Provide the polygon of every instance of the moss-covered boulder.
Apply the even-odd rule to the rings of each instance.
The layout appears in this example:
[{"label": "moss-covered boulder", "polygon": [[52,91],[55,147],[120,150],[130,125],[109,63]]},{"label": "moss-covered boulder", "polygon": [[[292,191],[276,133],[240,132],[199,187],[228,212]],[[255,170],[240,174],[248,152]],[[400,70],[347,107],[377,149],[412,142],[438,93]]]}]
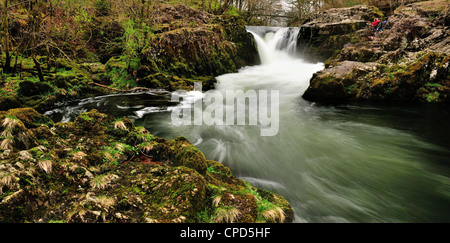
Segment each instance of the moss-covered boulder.
[{"label": "moss-covered boulder", "polygon": [[144,127],[136,127],[131,120],[125,117],[118,119],[94,110],[81,114],[73,122],[53,124],[48,118],[31,109],[16,109],[0,113],[2,141],[0,151],[0,222],[140,222],[157,223],[222,222],[250,223],[259,222],[292,222],[294,217],[291,205],[281,196],[252,186],[248,183],[233,176],[230,169],[215,161],[210,161],[186,139],[181,137],[173,140],[167,140],[153,136]]},{"label": "moss-covered boulder", "polygon": [[353,99],[351,97],[355,96],[357,89],[356,90],[357,82],[355,76],[360,75],[362,76],[374,70],[376,63],[364,63],[349,61],[343,61],[330,68],[315,73],[311,79],[309,88],[305,92],[303,95],[304,99],[312,101],[319,101],[325,103],[338,103]]},{"label": "moss-covered boulder", "polygon": [[32,147],[37,146],[38,143],[34,133],[29,130],[42,126],[53,126],[51,119],[38,113],[34,110],[30,108],[18,108],[16,109],[12,109],[7,112],[0,112],[1,128],[2,131],[0,135],[2,139],[0,145],[0,149],[6,150],[10,150],[14,148],[21,149],[29,149]]},{"label": "moss-covered boulder", "polygon": [[246,28],[247,23],[243,19],[239,17],[233,16],[220,16],[215,19],[215,23],[218,23],[222,28],[224,30],[226,39],[231,42],[235,43],[238,55],[235,59],[235,63],[237,68],[261,63],[260,61],[256,43],[252,34],[247,31]]},{"label": "moss-covered boulder", "polygon": [[366,63],[347,61],[334,63],[334,66],[326,69],[315,74],[311,80],[311,84],[302,96],[307,100],[325,103],[336,103],[352,101],[384,101],[382,102],[401,101],[432,102],[449,102],[450,92],[450,71],[448,62],[450,59],[450,55],[433,52],[420,52],[411,56],[403,57],[396,63],[385,64],[373,62]]},{"label": "moss-covered boulder", "polygon": [[151,74],[145,77],[137,79],[137,85],[140,87],[144,87],[154,89],[163,89],[168,91],[185,90],[194,90],[194,83],[198,82],[202,83],[202,87],[206,90],[213,89],[216,82],[215,77],[211,76],[200,76],[193,78],[182,78],[177,76],[164,74],[165,73],[154,73],[156,74]]},{"label": "moss-covered boulder", "polygon": [[22,103],[19,97],[15,96],[16,95],[12,95],[10,96],[0,97],[0,110],[4,111],[5,110],[9,110],[9,109],[22,107]]},{"label": "moss-covered boulder", "polygon": [[166,73],[185,77],[206,76],[217,76],[226,73],[235,72],[239,68],[234,61],[238,57],[237,49],[235,44],[226,40],[225,36],[220,27],[212,25],[210,26],[191,28],[182,28],[166,32],[153,36],[149,41],[149,48],[144,51],[147,62],[152,63],[152,60],[157,64],[158,68]]},{"label": "moss-covered boulder", "polygon": [[258,63],[258,54],[254,40],[251,34],[246,31],[245,23],[240,17],[213,16],[201,10],[193,9],[182,5],[168,6],[162,5],[158,9],[160,24],[150,27],[155,31],[148,37],[140,59],[141,66],[136,74],[141,79],[153,74],[160,73],[186,78],[213,77],[227,73],[235,72],[241,67]]},{"label": "moss-covered boulder", "polygon": [[27,81],[23,81],[19,83],[19,87],[18,93],[23,96],[31,96],[40,95],[53,91],[53,88],[48,83],[40,82]]},{"label": "moss-covered boulder", "polygon": [[15,117],[21,121],[22,121],[26,128],[30,129],[32,128],[36,128],[42,125],[48,126],[51,127],[54,125],[53,121],[48,117],[41,114],[35,111],[34,109],[30,108],[19,108],[17,109],[12,109],[10,110],[5,114]]}]

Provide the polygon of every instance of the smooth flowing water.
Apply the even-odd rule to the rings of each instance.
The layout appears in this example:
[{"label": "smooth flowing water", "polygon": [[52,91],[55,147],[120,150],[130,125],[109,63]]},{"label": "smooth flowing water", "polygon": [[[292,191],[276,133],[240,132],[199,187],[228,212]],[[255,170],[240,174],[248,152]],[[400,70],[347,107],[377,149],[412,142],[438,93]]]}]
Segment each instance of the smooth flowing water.
[{"label": "smooth flowing water", "polygon": [[450,130],[448,126],[450,119],[448,106],[435,104],[361,105],[322,106],[302,100],[301,95],[306,89],[313,73],[324,68],[322,63],[307,63],[294,54],[297,29],[249,28],[255,37],[262,61],[261,65],[243,68],[237,73],[217,77],[216,91],[223,92],[230,90],[279,90],[279,133],[275,136],[261,137],[260,126],[240,125],[227,126],[207,125],[178,126],[172,123],[170,111],[191,104],[200,97],[197,91],[188,93],[181,104],[170,102],[171,93],[160,91],[98,97],[67,104],[45,113],[57,121],[70,121],[80,113],[94,108],[117,117],[128,116],[157,136],[173,139],[178,136],[185,136],[204,153],[207,158],[219,161],[231,168],[234,174],[254,185],[283,195],[293,206],[297,222],[450,222]]}]

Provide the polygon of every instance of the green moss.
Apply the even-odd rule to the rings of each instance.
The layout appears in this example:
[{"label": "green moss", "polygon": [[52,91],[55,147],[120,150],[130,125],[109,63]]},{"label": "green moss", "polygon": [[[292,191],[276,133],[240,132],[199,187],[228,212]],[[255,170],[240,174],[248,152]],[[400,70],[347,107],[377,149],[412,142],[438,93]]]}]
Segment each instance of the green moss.
[{"label": "green moss", "polygon": [[437,102],[439,99],[439,93],[437,92],[432,92],[434,93],[430,93],[426,95],[426,98],[427,102]]},{"label": "green moss", "polygon": [[341,101],[347,98],[348,91],[344,86],[340,79],[332,75],[322,75],[320,76],[316,76],[311,79],[311,83],[309,88],[304,92],[303,98],[310,100],[314,100],[318,99],[324,102],[332,102]]},{"label": "green moss", "polygon": [[379,18],[382,19],[385,17],[384,13],[378,8],[374,6],[370,6],[372,10],[373,14],[371,19]]},{"label": "green moss", "polygon": [[49,221],[47,222],[49,223],[68,223],[64,220],[51,220]]},{"label": "green moss", "polygon": [[20,108],[16,109],[12,109],[8,111],[8,115],[9,114],[21,120],[27,128],[36,128],[42,125],[49,126],[47,127],[52,127],[54,124],[52,120],[48,117],[36,112],[36,110],[29,108]]},{"label": "green moss", "polygon": [[[37,133],[41,128],[39,144],[27,150],[34,159],[38,159],[38,163],[30,163],[25,160],[17,163],[15,155],[0,161],[1,167],[8,170],[6,176],[12,178],[0,197],[0,222],[50,222],[54,221],[75,222],[183,222],[187,223],[212,222],[231,213],[237,223],[254,223],[259,217],[259,211],[279,207],[280,201],[277,196],[271,196],[269,192],[259,191],[232,175],[230,169],[215,161],[206,160],[201,152],[182,137],[172,140],[167,140],[153,136],[144,127],[135,127],[128,118],[116,119],[93,110],[77,117],[74,122],[54,124],[52,131],[45,125],[29,129],[18,118],[6,112],[0,113],[1,118],[16,119],[21,132]],[[215,206],[214,197],[222,197],[222,201]],[[21,170],[10,169],[12,164],[20,166]],[[282,209],[288,214],[292,209],[286,206]],[[146,149],[139,147],[143,144],[149,145]],[[37,203],[46,200],[53,203]],[[52,135],[42,136],[49,131]],[[19,147],[13,153],[24,149]],[[118,129],[128,133],[118,133]],[[258,195],[259,205],[254,195]]]},{"label": "green moss", "polygon": [[88,112],[84,113],[77,117],[73,123],[75,131],[78,134],[83,134],[102,135],[106,132],[107,128],[105,125],[109,123],[112,119],[112,117],[110,117],[105,114],[100,113],[96,110],[95,109]]},{"label": "green moss", "polygon": [[20,99],[16,96],[9,96],[5,97],[0,97],[0,110],[9,110],[7,109],[17,108],[22,106],[22,103]]}]

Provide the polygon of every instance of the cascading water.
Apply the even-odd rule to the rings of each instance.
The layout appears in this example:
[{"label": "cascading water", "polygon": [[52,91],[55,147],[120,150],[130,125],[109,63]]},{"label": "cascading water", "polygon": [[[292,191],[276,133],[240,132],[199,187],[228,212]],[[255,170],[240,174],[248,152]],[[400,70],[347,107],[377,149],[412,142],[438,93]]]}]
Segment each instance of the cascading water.
[{"label": "cascading water", "polygon": [[[355,106],[323,107],[304,101],[301,96],[308,86],[313,73],[324,68],[322,63],[307,63],[295,55],[296,28],[285,28],[248,27],[249,31],[254,35],[262,61],[261,65],[246,67],[235,73],[217,77],[216,91],[224,93],[228,90],[279,90],[279,133],[274,137],[261,137],[259,126],[239,125],[224,126],[210,125],[178,126],[172,123],[170,112],[183,106],[190,106],[203,95],[196,92],[189,92],[181,104],[170,104],[168,94],[145,93],[102,97],[84,100],[79,104],[49,111],[49,115],[63,113],[66,120],[76,115],[67,113],[94,108],[118,116],[130,116],[139,125],[147,127],[153,134],[171,139],[177,136],[185,136],[204,153],[208,159],[220,161],[232,169],[233,174],[257,186],[283,195],[293,206],[297,222],[450,222],[450,179],[448,141],[449,131],[446,125],[450,120],[447,108],[411,106]],[[434,129],[426,129],[431,123]],[[436,123],[435,118],[443,123]]]},{"label": "cascading water", "polygon": [[297,54],[297,39],[300,29],[296,28],[262,27],[248,26],[246,30],[253,34],[258,47],[260,57],[263,65],[282,60],[292,60]]}]

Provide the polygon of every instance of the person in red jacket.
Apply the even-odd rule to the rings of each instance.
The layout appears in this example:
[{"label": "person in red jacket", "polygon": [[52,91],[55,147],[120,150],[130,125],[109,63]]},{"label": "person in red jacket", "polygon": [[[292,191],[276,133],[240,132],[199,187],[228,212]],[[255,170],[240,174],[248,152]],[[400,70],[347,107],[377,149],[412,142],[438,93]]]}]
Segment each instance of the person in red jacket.
[{"label": "person in red jacket", "polygon": [[376,18],[372,23],[373,30],[374,34],[373,36],[369,36],[369,37],[372,41],[376,35],[377,30],[378,26],[381,22],[379,18]]},{"label": "person in red jacket", "polygon": [[375,21],[372,22],[372,25],[375,29],[381,21],[379,21],[381,20],[377,18],[373,20]]}]

